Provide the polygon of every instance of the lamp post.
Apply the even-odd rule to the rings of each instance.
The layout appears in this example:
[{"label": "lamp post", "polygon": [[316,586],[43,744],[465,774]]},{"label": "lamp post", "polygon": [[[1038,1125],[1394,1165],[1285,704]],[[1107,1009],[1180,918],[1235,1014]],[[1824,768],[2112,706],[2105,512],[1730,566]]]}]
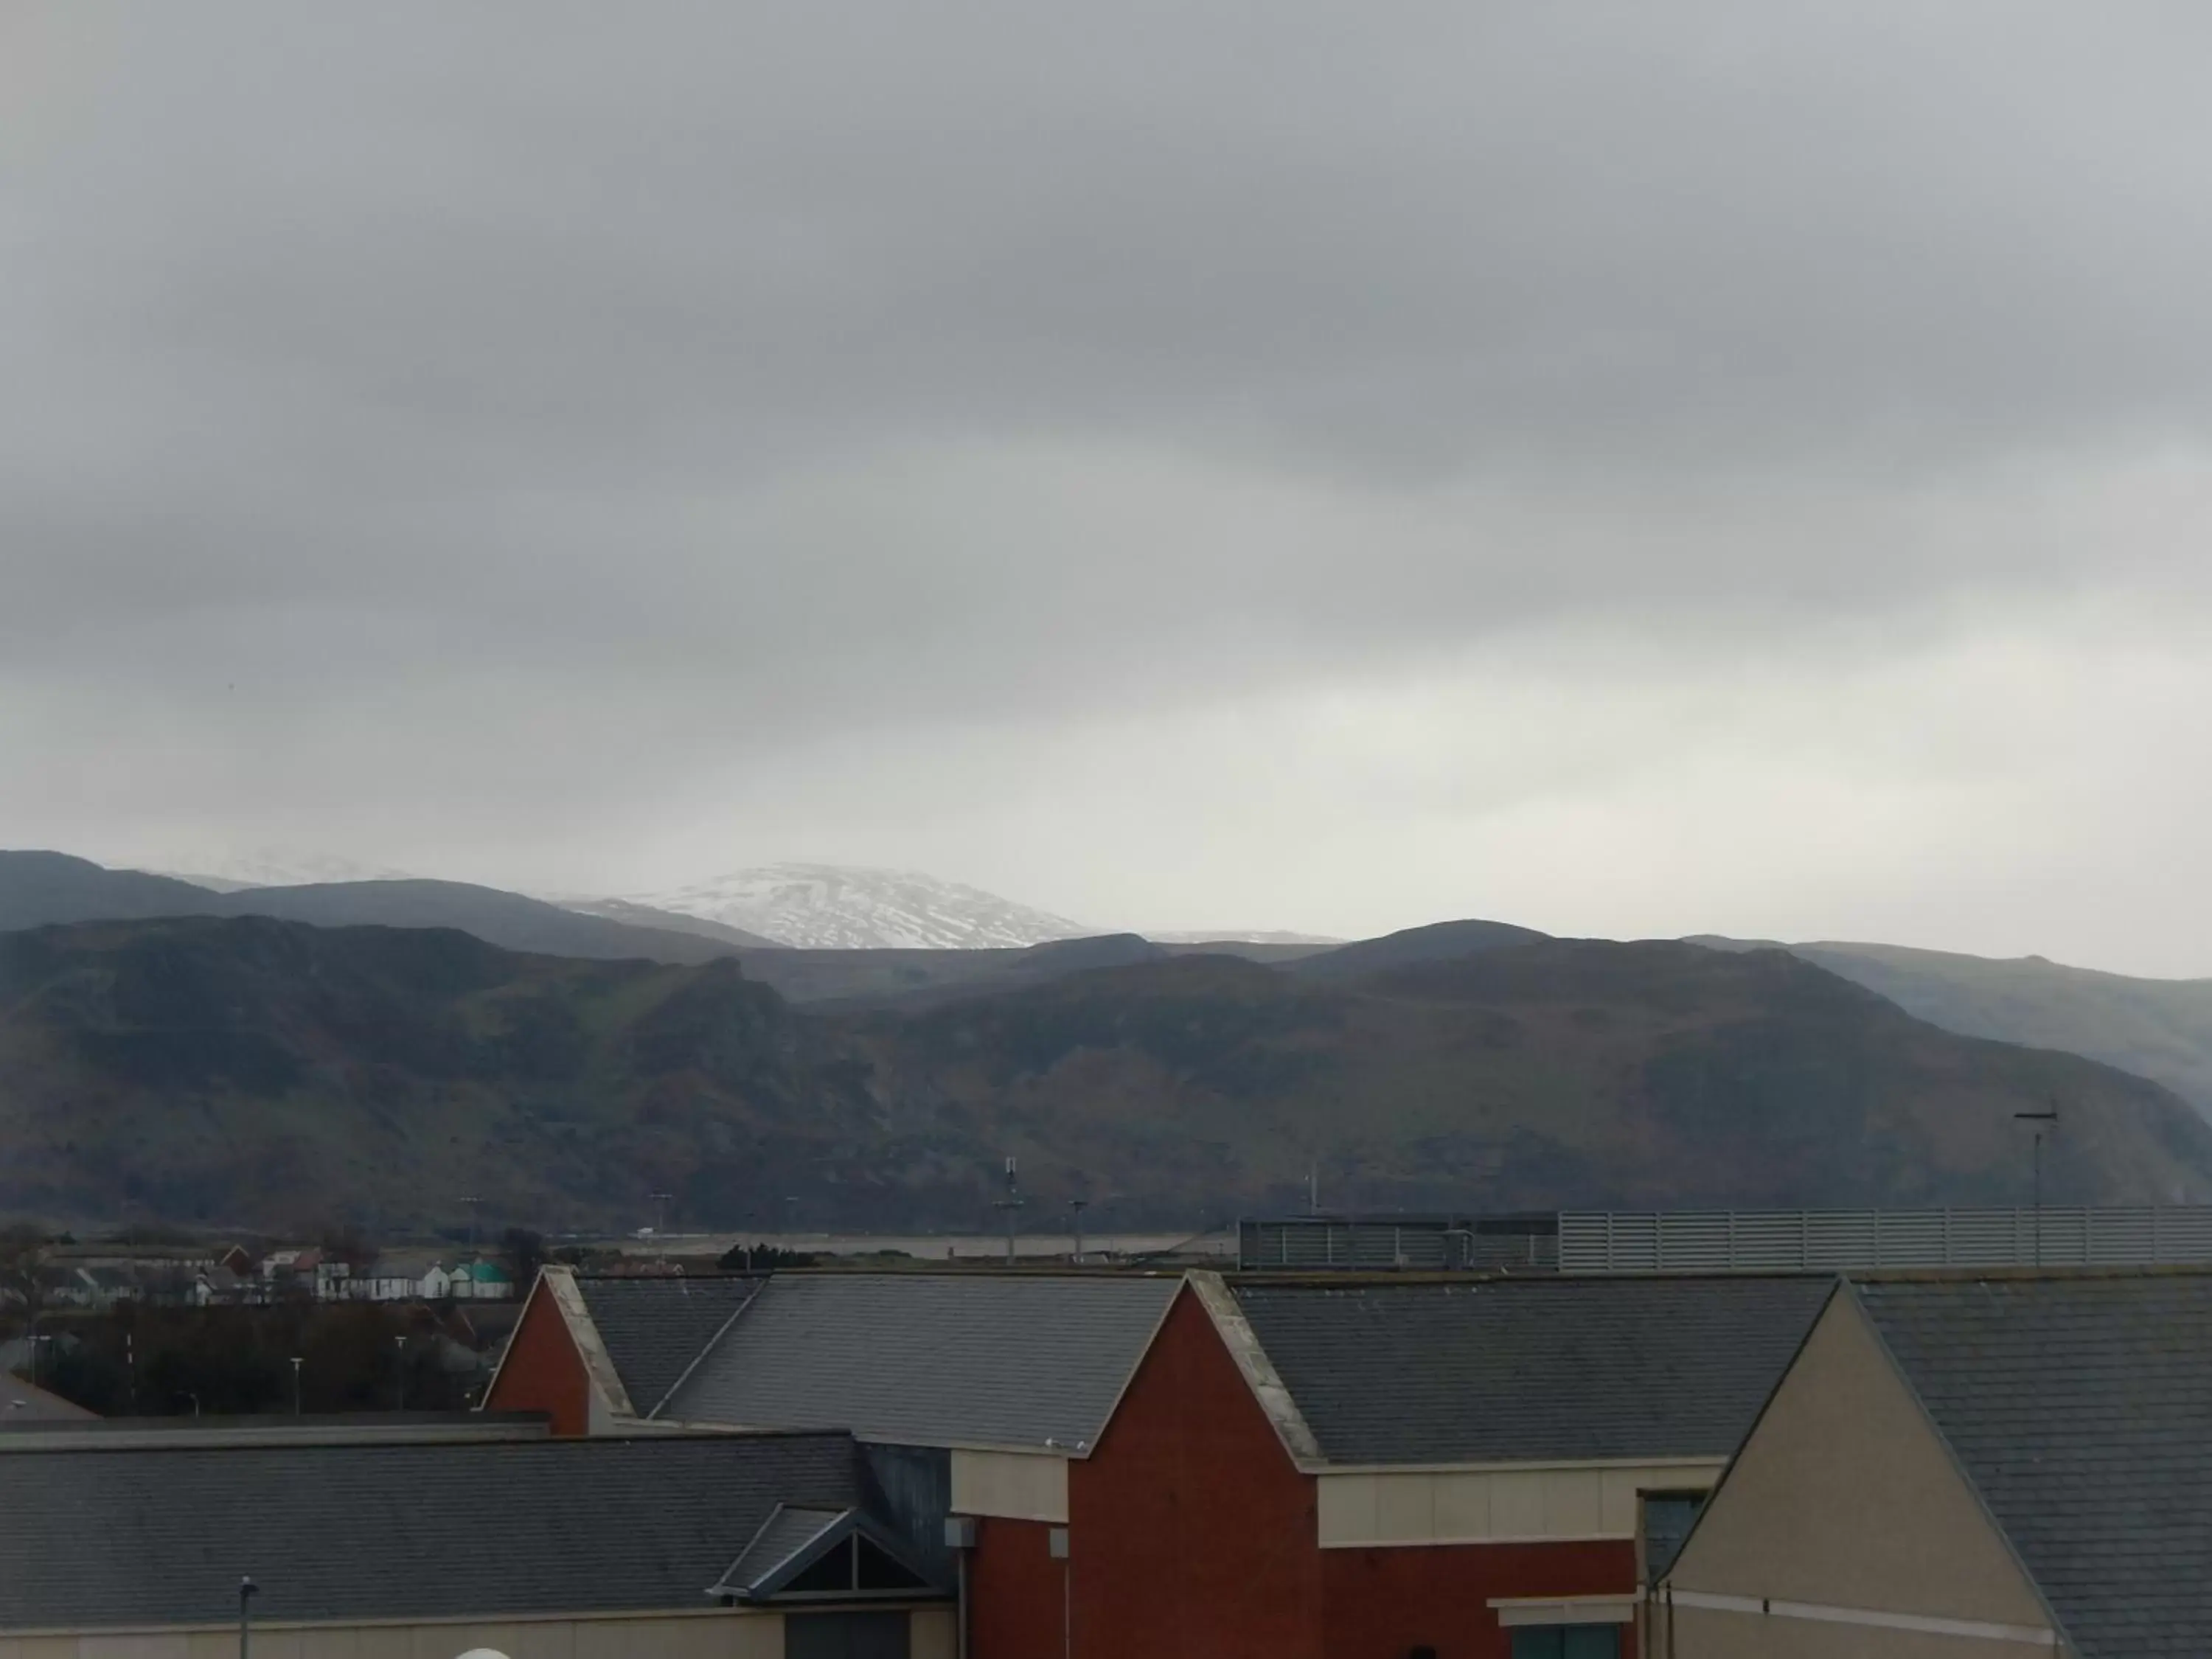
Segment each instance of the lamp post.
[{"label": "lamp post", "polygon": [[251,1632],[251,1599],[258,1593],[258,1587],[250,1577],[241,1577],[239,1586],[239,1659],[249,1659]]},{"label": "lamp post", "polygon": [[395,1336],[395,1411],[404,1411],[404,1352],[406,1336],[403,1334]]},{"label": "lamp post", "polygon": [[303,1360],[302,1356],[294,1356],[290,1358],[294,1383],[294,1415],[297,1417],[302,1414],[302,1396],[301,1373]]},{"label": "lamp post", "polygon": [[1006,1227],[1006,1261],[1009,1266],[1014,1265],[1017,1258],[1016,1232],[1018,1212],[1026,1203],[1018,1192],[1016,1159],[1010,1155],[1005,1161],[1005,1196],[994,1201],[994,1206],[1004,1212]]},{"label": "lamp post", "polygon": [[1089,1204],[1089,1200],[1082,1198],[1073,1198],[1068,1200],[1073,1219],[1073,1263],[1080,1265],[1083,1260],[1083,1212]]},{"label": "lamp post", "polygon": [[2041,1225],[2042,1196],[2041,1155],[2046,1129],[2044,1126],[2057,1123],[2059,1115],[2055,1107],[2039,1111],[2020,1111],[2014,1114],[2015,1120],[2035,1123],[2032,1148],[2032,1185],[2033,1212],[2033,1265],[2041,1267]]}]

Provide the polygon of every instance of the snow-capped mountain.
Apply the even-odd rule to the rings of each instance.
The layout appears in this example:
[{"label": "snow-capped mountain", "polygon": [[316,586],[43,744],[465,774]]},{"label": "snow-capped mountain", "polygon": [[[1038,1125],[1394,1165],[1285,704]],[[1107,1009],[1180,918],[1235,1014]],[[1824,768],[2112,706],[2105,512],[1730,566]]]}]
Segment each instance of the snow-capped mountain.
[{"label": "snow-capped mountain", "polygon": [[261,848],[198,854],[147,863],[139,867],[222,892],[269,887],[412,878],[414,873],[330,855],[284,848]]},{"label": "snow-capped mountain", "polygon": [[1094,933],[1100,930],[977,890],[915,872],[795,863],[759,867],[657,893],[625,896],[629,902],[717,922],[800,948],[831,949],[904,948],[963,949],[1021,946]]}]

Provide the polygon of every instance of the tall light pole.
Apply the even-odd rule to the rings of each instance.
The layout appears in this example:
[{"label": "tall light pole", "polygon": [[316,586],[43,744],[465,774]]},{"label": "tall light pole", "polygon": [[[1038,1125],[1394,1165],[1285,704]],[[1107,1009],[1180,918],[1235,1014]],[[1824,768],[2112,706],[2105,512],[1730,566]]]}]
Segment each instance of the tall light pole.
[{"label": "tall light pole", "polygon": [[2055,1107],[2045,1110],[2014,1112],[2014,1120],[2033,1122],[2036,1126],[2033,1137],[2032,1155],[2033,1204],[2034,1221],[2033,1264],[2041,1266],[2042,1153],[2046,1126],[2055,1124],[2060,1116]]},{"label": "tall light pole", "polygon": [[395,1336],[395,1411],[404,1411],[404,1352],[406,1338],[404,1333]]},{"label": "tall light pole", "polygon": [[258,1587],[250,1577],[241,1577],[239,1587],[239,1659],[250,1659],[251,1609],[252,1598],[258,1593]]},{"label": "tall light pole", "polygon": [[656,1240],[665,1238],[667,1230],[667,1206],[673,1198],[673,1194],[664,1191],[655,1191],[649,1195],[658,1205]]},{"label": "tall light pole", "polygon": [[1073,1262],[1079,1265],[1083,1259],[1083,1211],[1088,1206],[1089,1200],[1078,1197],[1068,1200],[1073,1219]]},{"label": "tall light pole", "polygon": [[469,1245],[472,1255],[478,1248],[478,1224],[483,1200],[479,1196],[466,1196],[460,1200],[471,1208],[469,1238]]},{"label": "tall light pole", "polygon": [[294,1382],[294,1415],[297,1417],[302,1414],[301,1370],[304,1359],[300,1356],[293,1356],[290,1359]]},{"label": "tall light pole", "polygon": [[1009,1155],[1005,1161],[1005,1196],[994,1201],[994,1206],[1004,1212],[1006,1226],[1006,1262],[1012,1266],[1017,1259],[1016,1236],[1018,1213],[1026,1202],[1020,1196],[1018,1190],[1016,1158]]}]

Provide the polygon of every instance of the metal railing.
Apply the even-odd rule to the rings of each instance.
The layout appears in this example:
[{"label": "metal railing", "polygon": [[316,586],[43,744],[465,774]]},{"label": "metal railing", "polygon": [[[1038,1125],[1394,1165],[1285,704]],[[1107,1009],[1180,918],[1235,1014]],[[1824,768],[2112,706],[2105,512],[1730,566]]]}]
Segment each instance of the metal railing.
[{"label": "metal railing", "polygon": [[1838,1271],[1957,1267],[2082,1267],[2212,1263],[2212,1206],[2171,1206],[1904,1210],[1563,1212],[1559,1218],[1557,1267],[1566,1273]]},{"label": "metal railing", "polygon": [[1550,1272],[1557,1269],[1559,1241],[1555,1228],[1520,1223],[1510,1231],[1496,1230],[1498,1224],[1454,1218],[1298,1217],[1243,1221],[1238,1229],[1238,1266],[1243,1271],[1480,1270]]}]

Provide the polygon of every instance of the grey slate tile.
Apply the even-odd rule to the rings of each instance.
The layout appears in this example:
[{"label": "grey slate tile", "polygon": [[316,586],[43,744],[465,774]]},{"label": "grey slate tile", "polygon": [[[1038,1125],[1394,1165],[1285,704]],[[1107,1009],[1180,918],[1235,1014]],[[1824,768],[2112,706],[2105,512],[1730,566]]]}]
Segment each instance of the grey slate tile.
[{"label": "grey slate tile", "polygon": [[272,1620],[340,1620],[704,1608],[705,1594],[782,1502],[842,1510],[863,1499],[858,1448],[842,1433],[422,1444],[7,1451],[0,1454],[0,1631],[158,1624],[221,1625],[236,1618],[239,1577],[250,1574],[261,1587],[255,1615]]},{"label": "grey slate tile", "polygon": [[838,1273],[776,1275],[702,1361],[660,1415],[674,1422],[781,1428],[848,1427],[863,1439],[921,1445],[1039,1447],[1094,1442],[1181,1282],[1176,1276]]},{"label": "grey slate tile", "polygon": [[635,1409],[641,1415],[651,1414],[714,1335],[767,1279],[762,1278],[715,1275],[644,1278],[579,1278],[576,1285]]},{"label": "grey slate tile", "polygon": [[1832,1278],[1739,1276],[1704,1279],[1530,1278],[1471,1282],[1316,1285],[1243,1281],[1232,1287],[1239,1305],[1328,1458],[1333,1462],[1386,1464],[1729,1455],[1741,1439],[1830,1293]]},{"label": "grey slate tile", "polygon": [[2085,1659],[2212,1653],[2212,1274],[2153,1273],[1862,1283],[1854,1288],[1891,1352]]}]

